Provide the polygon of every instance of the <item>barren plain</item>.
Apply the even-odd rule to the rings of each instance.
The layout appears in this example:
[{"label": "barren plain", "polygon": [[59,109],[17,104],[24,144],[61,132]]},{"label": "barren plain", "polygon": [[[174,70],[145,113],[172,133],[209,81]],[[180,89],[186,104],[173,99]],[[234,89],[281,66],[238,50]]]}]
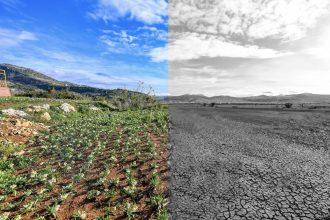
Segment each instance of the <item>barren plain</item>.
[{"label": "barren plain", "polygon": [[330,141],[330,113],[324,110],[249,109],[208,107],[190,104],[177,104],[169,106],[170,118],[170,203],[169,211],[172,219],[326,219],[330,212],[330,157],[329,153]]}]

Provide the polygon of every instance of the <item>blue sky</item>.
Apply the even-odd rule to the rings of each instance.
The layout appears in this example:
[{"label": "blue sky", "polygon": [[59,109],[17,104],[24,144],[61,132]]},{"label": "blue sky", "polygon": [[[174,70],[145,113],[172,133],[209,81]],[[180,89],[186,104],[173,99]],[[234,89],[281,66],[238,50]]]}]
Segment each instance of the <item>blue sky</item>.
[{"label": "blue sky", "polygon": [[9,63],[31,68],[39,71],[57,79],[87,85],[104,88],[127,88],[132,89],[136,88],[139,81],[152,86],[157,94],[167,94],[167,80],[168,76],[167,59],[167,37],[168,31],[167,0],[153,0],[147,1],[139,0],[38,0],[0,0],[0,63]]}]

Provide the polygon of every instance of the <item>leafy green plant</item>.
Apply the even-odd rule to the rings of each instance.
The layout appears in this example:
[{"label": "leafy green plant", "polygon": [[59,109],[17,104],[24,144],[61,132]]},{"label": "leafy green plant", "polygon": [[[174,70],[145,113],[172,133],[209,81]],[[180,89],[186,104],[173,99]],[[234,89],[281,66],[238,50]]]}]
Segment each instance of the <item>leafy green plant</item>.
[{"label": "leafy green plant", "polygon": [[106,197],[110,199],[115,197],[117,194],[116,189],[112,188],[110,189],[106,189],[105,191]]},{"label": "leafy green plant", "polygon": [[62,187],[64,191],[71,192],[72,192],[73,188],[73,183],[70,183]]},{"label": "leafy green plant", "polygon": [[162,195],[154,195],[150,197],[150,201],[151,205],[155,206],[156,208],[157,206],[157,210],[161,210],[165,208],[167,206],[168,202],[166,198]]},{"label": "leafy green plant", "polygon": [[87,192],[87,199],[91,200],[95,200],[97,197],[98,196],[102,193],[101,192],[97,190],[91,190]]},{"label": "leafy green plant", "polygon": [[109,181],[110,185],[117,186],[120,181],[119,178],[115,178],[113,179],[112,179]]},{"label": "leafy green plant", "polygon": [[74,220],[79,220],[86,219],[87,215],[85,211],[77,210],[73,212],[72,217]]},{"label": "leafy green plant", "polygon": [[161,181],[160,180],[159,174],[156,172],[155,171],[152,175],[151,179],[150,180],[150,186],[155,189],[156,188],[160,185]]},{"label": "leafy green plant", "polygon": [[72,193],[61,193],[57,199],[57,202],[60,203],[64,202],[70,195]]},{"label": "leafy green plant", "polygon": [[51,214],[51,216],[56,218],[56,213],[59,209],[60,207],[61,206],[56,203],[53,203],[55,204],[46,207],[46,211],[47,211],[50,216]]},{"label": "leafy green plant", "polygon": [[169,219],[168,212],[166,208],[163,208],[165,209],[162,209],[158,212],[157,216],[157,220],[168,220]]},{"label": "leafy green plant", "polygon": [[18,220],[22,219],[21,215],[17,215],[12,219],[14,220]]},{"label": "leafy green plant", "polygon": [[22,214],[23,214],[33,211],[35,208],[37,201],[31,201],[26,204],[24,205],[23,206]]},{"label": "leafy green plant", "polygon": [[127,195],[131,197],[134,197],[136,193],[137,188],[136,187],[135,185],[133,186],[128,185],[128,186],[123,187],[123,192]]},{"label": "leafy green plant", "polygon": [[124,211],[125,215],[129,218],[127,219],[132,219],[134,218],[134,214],[137,210],[137,206],[136,205],[132,203],[126,202],[124,205]]}]

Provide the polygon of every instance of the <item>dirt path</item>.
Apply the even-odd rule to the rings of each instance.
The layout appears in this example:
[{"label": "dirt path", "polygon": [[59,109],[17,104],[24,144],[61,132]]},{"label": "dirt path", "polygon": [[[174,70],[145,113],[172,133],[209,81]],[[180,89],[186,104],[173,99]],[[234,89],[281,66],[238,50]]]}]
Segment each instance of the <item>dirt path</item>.
[{"label": "dirt path", "polygon": [[[314,122],[313,116],[317,113],[300,113],[308,116],[290,112],[261,112],[255,117],[247,111],[241,110],[225,110],[207,107],[178,106],[170,106],[171,123],[170,190],[171,188],[170,209],[172,219],[315,219],[327,216],[330,212],[330,156],[326,149],[300,142],[297,136],[301,135],[304,141],[309,134],[309,140],[320,140],[317,136],[319,126],[314,123],[315,133],[306,131],[302,124],[307,124],[306,118]],[[329,137],[329,129],[328,125],[329,117],[321,115],[318,119],[323,125],[325,135]],[[298,134],[297,127],[301,130]],[[330,146],[329,141],[326,146]]]}]

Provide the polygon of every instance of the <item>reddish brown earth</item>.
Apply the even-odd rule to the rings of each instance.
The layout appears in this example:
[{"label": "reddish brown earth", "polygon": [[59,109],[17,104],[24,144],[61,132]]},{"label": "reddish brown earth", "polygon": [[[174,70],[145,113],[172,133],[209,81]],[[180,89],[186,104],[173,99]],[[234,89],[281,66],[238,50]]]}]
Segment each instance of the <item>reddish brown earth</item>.
[{"label": "reddish brown earth", "polygon": [[[71,219],[73,212],[77,210],[85,211],[87,215],[86,219],[96,219],[97,217],[104,216],[107,207],[120,206],[117,210],[111,213],[111,219],[127,219],[127,218],[120,207],[126,201],[132,201],[132,199],[119,190],[128,184],[125,179],[125,170],[129,165],[134,156],[130,150],[126,161],[118,160],[107,177],[108,180],[115,178],[119,178],[120,182],[116,189],[118,194],[112,199],[107,199],[103,191],[106,186],[102,185],[98,186],[93,186],[104,169],[105,161],[109,155],[117,136],[113,135],[103,152],[97,156],[91,168],[84,179],[80,182],[74,185],[73,192],[61,205],[56,215],[56,219]],[[168,198],[168,173],[167,160],[168,156],[167,145],[167,136],[163,135],[151,134],[152,140],[156,146],[157,151],[157,155],[155,159],[147,158],[144,153],[147,148],[146,144],[141,143],[141,157],[137,162],[137,166],[134,170],[134,176],[138,181],[137,190],[138,188],[137,196],[133,199],[138,208],[136,213],[134,219],[156,219],[156,210],[148,201],[150,195],[162,193]],[[58,197],[63,186],[69,184],[72,180],[70,175],[60,173],[59,178],[56,182],[53,189],[42,201],[38,203],[35,209],[27,214],[23,215],[17,210],[12,214],[13,216],[21,214],[22,219],[34,219],[39,216],[47,216],[47,219],[55,219],[49,216],[45,208],[52,203],[53,198]],[[50,157],[46,155],[39,158],[36,163],[22,169],[17,170],[17,174],[29,174],[32,170],[37,170],[44,169],[43,163],[49,161]],[[149,184],[151,176],[151,163],[157,163],[159,167],[157,169],[161,179],[161,184],[156,190],[151,188]],[[86,196],[88,191],[92,189],[99,190],[101,193],[95,201],[88,200]],[[32,156],[31,152],[37,150],[40,146],[37,144],[27,147],[26,152],[23,156],[30,157]],[[8,197],[5,202],[10,203],[18,201],[20,197],[25,192],[17,192],[17,195]],[[116,150],[118,155],[125,139],[129,137],[125,133],[122,138],[121,143]],[[82,158],[81,163],[77,163],[73,168],[77,173],[84,161]],[[34,192],[40,190],[41,185],[34,185],[29,188]],[[59,160],[54,160],[49,167],[58,167]],[[27,204],[32,199],[32,195],[24,199],[23,204]],[[90,154],[92,149],[83,152],[85,158]]]}]

